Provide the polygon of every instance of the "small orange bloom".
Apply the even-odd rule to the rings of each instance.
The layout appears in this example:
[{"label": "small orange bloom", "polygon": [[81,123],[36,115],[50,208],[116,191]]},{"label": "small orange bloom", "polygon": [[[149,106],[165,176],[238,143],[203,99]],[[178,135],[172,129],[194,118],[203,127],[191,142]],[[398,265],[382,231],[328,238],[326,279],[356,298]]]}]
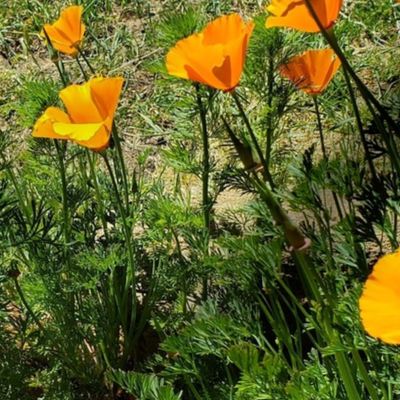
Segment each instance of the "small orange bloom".
[{"label": "small orange bloom", "polygon": [[400,251],[383,256],[375,265],[373,271],[367,279],[362,295],[359,301],[360,312],[363,325],[368,334],[390,344],[400,344]]},{"label": "small orange bloom", "polygon": [[[271,15],[266,19],[266,28],[275,27],[283,27],[292,28],[304,32],[319,32],[320,30],[312,15],[310,13],[304,0],[272,0],[267,9]],[[332,27],[337,19],[344,0],[310,0],[311,6],[315,11],[322,25],[326,30]]]},{"label": "small orange bloom", "polygon": [[297,88],[311,95],[316,95],[324,91],[338,70],[341,65],[340,61],[336,56],[332,49],[324,49],[322,50],[311,50],[307,51],[301,55],[293,57],[285,64],[280,67],[280,71],[281,75],[289,79],[295,84]]},{"label": "small orange bloom", "polygon": [[224,16],[218,18],[207,25],[202,32],[193,35],[178,42],[168,53],[166,59],[166,64],[169,74],[182,78],[205,84],[214,88],[226,91],[232,90],[238,85],[243,69],[249,40],[255,24],[252,22],[245,24],[239,14],[233,14]]},{"label": "small orange bloom", "polygon": [[83,6],[70,6],[61,12],[59,19],[51,25],[46,23],[43,28],[43,29],[50,40],[52,46],[57,50],[65,54],[73,56],[77,54],[77,49],[83,39],[85,30],[85,26],[82,22]]},{"label": "small orange bloom", "polygon": [[71,140],[82,146],[89,148],[95,151],[102,151],[108,147],[112,129],[113,120],[123,83],[123,79],[119,77],[113,78],[103,78],[97,77],[81,85],[71,85],[61,91],[59,95],[66,108],[67,113],[60,109],[55,107],[49,107],[37,121],[33,130],[33,136],[40,138],[47,138]]}]

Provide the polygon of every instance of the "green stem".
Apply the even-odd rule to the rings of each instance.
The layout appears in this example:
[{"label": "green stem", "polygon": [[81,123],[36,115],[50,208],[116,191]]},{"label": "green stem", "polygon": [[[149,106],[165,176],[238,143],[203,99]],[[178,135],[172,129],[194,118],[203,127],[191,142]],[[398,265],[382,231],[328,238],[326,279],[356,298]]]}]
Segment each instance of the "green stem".
[{"label": "green stem", "polygon": [[270,305],[261,292],[258,298],[260,307],[268,321],[277,338],[279,339],[278,342],[280,353],[283,349],[283,346],[286,347],[289,360],[287,358],[286,361],[287,365],[296,370],[297,364],[301,364],[301,359],[300,361],[299,355],[295,350],[293,344],[292,338],[287,325],[285,318],[282,318],[282,310],[276,301],[277,300],[272,300]]},{"label": "green stem", "polygon": [[124,159],[123,150],[122,151],[121,140],[118,131],[115,124],[113,124],[112,131],[112,135],[115,145],[116,148],[120,166],[122,174],[122,180],[124,188],[124,197],[125,205],[128,215],[129,213],[129,193],[128,180],[128,176]]},{"label": "green stem", "polygon": [[309,297],[318,303],[322,305],[323,301],[321,292],[323,291],[323,282],[321,278],[316,271],[314,266],[310,266],[311,262],[308,256],[302,252],[293,252],[293,257],[297,267],[297,269],[300,273],[300,277],[303,282],[303,285]]},{"label": "green stem", "polygon": [[88,81],[88,76],[81,63],[79,60],[78,56],[75,57],[75,58],[79,67],[79,68],[81,71],[85,81]]},{"label": "green stem", "polygon": [[210,215],[211,207],[209,193],[209,178],[210,170],[209,147],[209,143],[206,118],[206,113],[205,108],[202,101],[200,93],[199,85],[195,85],[196,89],[196,97],[200,115],[201,127],[203,150],[202,165],[203,163],[202,180],[202,204],[203,210],[204,226],[208,232],[210,228]]},{"label": "green stem", "polygon": [[396,171],[400,177],[400,155],[395,142],[394,137],[391,133],[386,131],[382,121],[376,113],[372,105],[367,101],[366,102],[367,106],[372,116],[377,127],[380,132],[385,143],[386,147],[392,166]]},{"label": "green stem", "polygon": [[131,318],[125,339],[127,342],[125,349],[125,357],[128,356],[130,348],[130,340],[132,340],[133,336],[132,334],[136,319],[136,274],[133,244],[131,240],[131,231],[129,227],[125,212],[113,170],[107,156],[104,152],[102,156],[104,160],[111,179],[117,202],[117,206],[121,217],[126,246],[128,253],[129,273],[125,275],[125,286],[122,304],[126,304],[129,297],[129,291],[132,290],[132,299]]},{"label": "green stem", "polygon": [[317,119],[317,124],[320,140],[323,157],[325,161],[328,161],[328,157],[326,148],[325,143],[322,126],[321,117],[319,109],[319,105],[316,96],[311,96],[313,100],[315,108]]},{"label": "green stem", "polygon": [[69,246],[68,245],[70,241],[69,228],[69,214],[68,205],[67,188],[66,173],[64,159],[64,153],[60,146],[59,142],[56,140],[54,140],[59,162],[59,166],[60,174],[62,185],[62,192],[63,214],[63,224],[64,236],[65,246]]},{"label": "green stem", "polygon": [[97,74],[96,73],[94,69],[91,65],[88,59],[85,55],[83,51],[82,51],[80,47],[77,47],[79,53],[82,57],[86,63],[90,70],[93,75]]},{"label": "green stem", "polygon": [[94,153],[93,155],[87,150],[86,149],[86,153],[89,163],[90,170],[97,200],[102,224],[104,232],[104,236],[108,242],[108,231],[107,224],[105,216],[105,211],[103,202],[98,182],[94,164]]},{"label": "green stem", "polygon": [[362,359],[357,349],[353,349],[352,352],[353,358],[364,381],[366,387],[370,395],[370,399],[373,400],[380,400],[380,399],[376,390],[374,384],[371,379],[366,368]]},{"label": "green stem", "polygon": [[184,378],[185,382],[189,388],[193,395],[196,400],[203,400],[202,396],[200,394],[195,387],[188,376],[186,375],[184,375]]},{"label": "green stem", "polygon": [[351,367],[348,362],[345,355],[342,351],[335,351],[335,357],[340,375],[343,381],[346,391],[349,400],[362,400],[359,394],[358,389],[354,380]]},{"label": "green stem", "polygon": [[12,183],[16,192],[17,198],[18,196],[18,201],[22,210],[24,214],[27,219],[30,215],[30,213],[26,202],[24,198],[25,197],[17,181],[16,177],[12,168],[6,162],[6,167],[5,171]]},{"label": "green stem", "polygon": [[[206,116],[206,111],[201,98],[200,88],[198,84],[195,85],[196,91],[196,98],[200,116],[203,150],[202,165],[203,163],[202,176],[202,203],[204,223],[207,236],[207,256],[208,254],[208,240],[210,232],[210,215],[212,206],[209,195],[209,181],[210,167],[209,144]],[[208,280],[207,276],[203,280],[203,290],[202,297],[204,301],[207,300],[208,294]]]},{"label": "green stem", "polygon": [[65,74],[65,69],[64,71],[63,65],[61,61],[53,63],[55,64],[61,79],[63,85],[65,88],[68,84],[69,79],[68,78]]},{"label": "green stem", "polygon": [[132,278],[135,279],[135,271],[134,254],[131,239],[131,234],[124,209],[121,197],[119,191],[116,179],[112,168],[106,154],[102,154],[104,160],[111,179],[114,191],[116,196],[117,204],[118,209],[121,216],[126,243],[128,248],[128,252],[130,268],[132,274]]},{"label": "green stem", "polygon": [[19,284],[18,279],[19,278],[15,277],[13,278],[17,292],[23,304],[39,328],[39,329],[43,330],[43,326],[35,314],[27,301],[23,291],[20,285]]},{"label": "green stem", "polygon": [[[325,144],[323,131],[321,118],[318,101],[316,96],[312,96],[314,104],[317,117],[317,125],[320,138],[322,152],[324,160],[326,164],[327,172],[327,176],[329,180],[331,179],[331,175],[329,171],[329,169],[328,160],[329,160]],[[341,209],[337,194],[332,189],[332,194],[337,211],[341,221],[343,218],[343,213]],[[329,237],[331,238],[331,236],[329,233]]]},{"label": "green stem", "polygon": [[250,122],[244,109],[242,105],[239,97],[236,91],[232,91],[232,95],[238,108],[240,114],[245,124],[252,141],[257,153],[261,163],[263,167],[263,174],[265,179],[267,180],[273,190],[275,187],[272,177],[269,170],[268,166],[258,142],[257,138],[251,126]]},{"label": "green stem", "polygon": [[270,54],[267,77],[268,85],[268,96],[267,100],[268,112],[267,118],[266,139],[266,154],[265,158],[266,164],[269,170],[270,165],[271,155],[272,150],[273,128],[273,124],[272,105],[274,94],[273,95],[274,74],[275,66],[273,60],[273,56],[274,55]]},{"label": "green stem", "polygon": [[356,100],[355,95],[347,70],[343,68],[343,72],[350,97],[350,100],[355,114],[357,126],[360,136],[361,141],[363,146],[366,159],[373,178],[375,182],[379,182],[376,171],[370,152],[368,148],[368,144],[366,139],[364,129],[363,127],[359,109]]},{"label": "green stem", "polygon": [[[187,289],[187,284],[186,279],[182,279],[183,291],[182,289],[183,294],[182,307],[182,311],[183,315],[187,315],[188,304],[187,297],[188,296]],[[175,241],[179,259],[181,260],[183,266],[186,263],[185,259],[183,255],[178,235],[173,227],[172,229],[171,227],[171,231]]]}]

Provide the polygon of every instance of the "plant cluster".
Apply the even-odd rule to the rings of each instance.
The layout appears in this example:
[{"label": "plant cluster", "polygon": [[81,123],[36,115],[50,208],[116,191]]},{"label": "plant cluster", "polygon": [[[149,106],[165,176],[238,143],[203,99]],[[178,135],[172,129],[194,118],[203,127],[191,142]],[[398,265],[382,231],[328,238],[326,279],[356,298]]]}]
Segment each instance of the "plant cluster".
[{"label": "plant cluster", "polygon": [[[150,1],[83,1],[60,9],[56,20],[54,7],[29,0],[22,7],[25,20],[8,30],[16,2],[11,7],[0,15],[5,27],[0,33],[1,59],[12,66],[24,50],[37,63],[16,82],[13,101],[0,94],[0,169],[0,397],[6,400],[56,399],[227,400],[293,399],[391,400],[400,397],[400,256],[398,238],[400,160],[399,59],[390,66],[378,64],[377,57],[387,57],[389,45],[399,47],[399,5],[389,0],[374,2],[331,0],[273,0],[266,4],[248,1],[165,1],[163,12]],[[116,10],[146,24],[142,28],[146,53],[137,39],[111,19],[111,38],[99,26]],[[373,49],[360,66],[352,44],[365,41]],[[45,49],[46,68],[37,60],[33,47]],[[15,41],[16,32],[24,26],[25,40]],[[36,29],[35,39],[29,38],[28,28]],[[29,137],[17,137],[27,128]],[[131,131],[137,141],[132,150]]]}]

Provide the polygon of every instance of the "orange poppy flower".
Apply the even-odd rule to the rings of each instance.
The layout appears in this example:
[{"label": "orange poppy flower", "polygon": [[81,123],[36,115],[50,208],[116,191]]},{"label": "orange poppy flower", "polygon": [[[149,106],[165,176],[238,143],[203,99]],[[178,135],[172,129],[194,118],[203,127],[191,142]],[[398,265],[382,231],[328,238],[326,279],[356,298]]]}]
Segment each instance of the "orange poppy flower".
[{"label": "orange poppy flower", "polygon": [[391,344],[400,344],[400,252],[399,251],[386,255],[379,259],[367,280],[361,297],[359,301],[361,320],[366,331],[372,336]]},{"label": "orange poppy flower", "polygon": [[307,51],[301,55],[293,57],[285,64],[280,67],[280,71],[281,75],[289,79],[295,84],[297,88],[311,95],[316,95],[324,91],[338,70],[341,65],[340,61],[336,56],[332,49],[324,49],[322,50],[311,50]]},{"label": "orange poppy flower", "polygon": [[71,85],[61,91],[59,95],[66,108],[67,113],[60,109],[55,107],[49,107],[37,121],[33,130],[33,136],[39,138],[46,138],[72,140],[80,145],[91,149],[95,151],[102,151],[108,147],[112,129],[113,119],[117,106],[123,83],[123,79],[119,77],[113,78],[103,78],[97,77],[81,85]]},{"label": "orange poppy flower", "polygon": [[[275,27],[286,27],[295,29],[304,32],[319,32],[320,30],[312,15],[310,13],[304,0],[272,0],[267,9],[271,15],[266,19],[266,28]],[[332,27],[337,19],[344,0],[310,0],[311,5],[322,25],[326,30]]]},{"label": "orange poppy flower", "polygon": [[226,91],[233,90],[238,84],[243,70],[248,43],[254,27],[253,21],[245,24],[239,14],[232,14],[224,16],[218,18],[207,25],[202,32],[193,35],[178,42],[168,53],[166,59],[166,65],[169,74],[182,78],[205,84],[214,88]]},{"label": "orange poppy flower", "polygon": [[61,12],[59,19],[51,25],[46,23],[43,28],[52,46],[57,50],[68,55],[73,56],[77,54],[78,47],[83,39],[85,30],[85,26],[82,22],[83,6],[70,6]]}]

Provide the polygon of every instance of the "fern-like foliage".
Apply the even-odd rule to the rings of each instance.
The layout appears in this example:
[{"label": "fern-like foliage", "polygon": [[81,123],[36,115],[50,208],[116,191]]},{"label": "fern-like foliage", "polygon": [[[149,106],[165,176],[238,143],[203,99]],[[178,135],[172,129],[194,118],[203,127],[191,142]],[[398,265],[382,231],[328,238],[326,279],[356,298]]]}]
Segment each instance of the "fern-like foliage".
[{"label": "fern-like foliage", "polygon": [[173,387],[166,382],[163,378],[160,378],[155,375],[133,372],[127,372],[120,370],[114,370],[109,371],[109,378],[116,383],[128,393],[133,395],[142,400],[181,400],[182,393],[175,394]]}]

